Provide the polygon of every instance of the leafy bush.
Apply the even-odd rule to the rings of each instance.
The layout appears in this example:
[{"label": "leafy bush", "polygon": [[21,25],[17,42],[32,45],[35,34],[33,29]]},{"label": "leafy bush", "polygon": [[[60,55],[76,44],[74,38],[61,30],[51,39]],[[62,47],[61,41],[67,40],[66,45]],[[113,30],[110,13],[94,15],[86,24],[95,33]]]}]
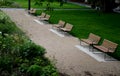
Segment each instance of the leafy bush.
[{"label": "leafy bush", "polygon": [[0,7],[11,7],[20,8],[21,6],[17,3],[11,0],[0,0]]},{"label": "leafy bush", "polygon": [[21,52],[20,50],[20,56],[22,56],[22,58],[30,58],[30,59],[37,56],[43,56],[45,53],[45,49],[43,48],[38,45],[35,45],[37,44],[30,42],[32,41],[27,41],[27,42],[23,44],[20,48]]},{"label": "leafy bush", "polygon": [[51,64],[50,60],[47,58],[38,56],[38,57],[32,59],[33,62],[30,64],[34,64],[44,66],[48,66],[46,65]]},{"label": "leafy bush", "polygon": [[0,43],[1,41],[0,46],[1,55],[7,54],[7,53],[11,54],[11,53],[10,49],[11,51],[13,46],[14,46],[14,42],[13,38],[9,35],[8,34],[4,34],[4,37],[1,33],[0,38]]},{"label": "leafy bush", "polygon": [[58,76],[58,73],[56,72],[56,68],[53,67],[53,65],[47,65],[49,66],[45,66],[43,69],[43,76],[50,76],[48,75],[53,76]]},{"label": "leafy bush", "polygon": [[1,56],[0,59],[0,68],[1,70],[5,70],[9,72],[10,74],[12,67],[12,62],[13,64],[12,60],[13,61],[12,57],[8,56]]},{"label": "leafy bush", "polygon": [[8,33],[6,34],[14,33],[16,28],[15,24],[11,21],[9,17],[4,14],[4,13],[0,11],[0,31],[3,33]]},{"label": "leafy bush", "polygon": [[19,68],[20,71],[22,72],[26,72],[28,69],[29,65],[26,63],[22,63]]},{"label": "leafy bush", "polygon": [[20,8],[21,6],[17,3],[15,2],[11,4],[11,8],[12,7]]},{"label": "leafy bush", "polygon": [[0,6],[10,6],[13,2],[10,0],[0,0]]},{"label": "leafy bush", "polygon": [[[4,33],[9,34],[14,33],[15,32],[15,28],[14,25],[10,25],[9,23],[5,24],[0,24],[0,30],[4,35]],[[13,31],[14,31],[14,32],[13,33]]]},{"label": "leafy bush", "polygon": [[31,65],[27,71],[29,73],[33,76],[41,76],[42,74],[42,67],[38,65]]},{"label": "leafy bush", "polygon": [[[26,37],[22,31],[21,33],[21,30],[15,26],[15,24],[8,18],[10,17],[8,17],[0,11],[0,22],[1,20],[0,25],[0,76],[48,76],[46,75],[51,76],[56,76],[58,75],[54,75],[52,74],[57,74],[57,72],[56,70],[52,65],[49,59],[45,57],[44,58],[45,51],[46,50],[42,47],[38,45],[37,45],[30,40],[27,36]],[[50,65],[52,67],[46,67]],[[49,74],[44,74],[47,73]],[[46,70],[48,71],[45,71]]]},{"label": "leafy bush", "polygon": [[31,74],[33,76],[58,76],[58,73],[57,73],[55,68],[51,65],[50,65],[43,67],[40,66],[35,64],[33,65],[32,65],[28,68],[27,72]]},{"label": "leafy bush", "polygon": [[5,22],[8,18],[4,13],[0,11],[0,23],[5,23]]}]

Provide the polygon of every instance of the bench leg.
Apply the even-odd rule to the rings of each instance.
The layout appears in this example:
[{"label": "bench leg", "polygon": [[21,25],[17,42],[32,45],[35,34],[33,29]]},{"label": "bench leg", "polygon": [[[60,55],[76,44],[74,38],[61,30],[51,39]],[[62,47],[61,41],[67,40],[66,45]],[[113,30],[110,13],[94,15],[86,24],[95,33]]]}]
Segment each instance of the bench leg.
[{"label": "bench leg", "polygon": [[104,60],[107,60],[107,56],[108,55],[104,54]]},{"label": "bench leg", "polygon": [[80,45],[83,46],[82,43],[84,43],[81,39],[80,41]]},{"label": "bench leg", "polygon": [[82,45],[82,41],[80,39],[80,45]]},{"label": "bench leg", "polygon": [[94,48],[93,49],[93,44],[90,44],[89,47],[89,51],[91,51],[92,52]]}]

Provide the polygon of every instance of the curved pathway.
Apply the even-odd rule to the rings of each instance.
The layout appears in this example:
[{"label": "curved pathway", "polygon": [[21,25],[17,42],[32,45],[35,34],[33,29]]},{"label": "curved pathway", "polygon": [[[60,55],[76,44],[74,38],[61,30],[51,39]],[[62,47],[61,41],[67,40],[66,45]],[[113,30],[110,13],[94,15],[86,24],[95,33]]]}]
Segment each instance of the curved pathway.
[{"label": "curved pathway", "polygon": [[50,59],[54,61],[57,67],[60,72],[65,73],[71,76],[119,76],[120,74],[120,62],[118,61],[103,62],[99,62],[94,59],[90,56],[76,48],[75,45],[79,45],[79,40],[77,38],[70,36],[60,37],[49,30],[52,26],[49,24],[40,24],[34,21],[37,18],[28,14],[27,13],[24,9],[3,9],[3,11],[9,15],[12,20],[16,23],[18,27],[22,29],[30,38],[32,40],[37,44],[38,44],[46,48],[47,53],[46,56],[50,58]]}]

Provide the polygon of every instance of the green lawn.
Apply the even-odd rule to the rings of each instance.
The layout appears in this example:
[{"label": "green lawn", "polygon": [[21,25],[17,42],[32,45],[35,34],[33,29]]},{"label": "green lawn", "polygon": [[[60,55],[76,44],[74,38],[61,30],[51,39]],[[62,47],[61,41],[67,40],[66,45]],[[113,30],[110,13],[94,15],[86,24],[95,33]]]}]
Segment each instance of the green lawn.
[{"label": "green lawn", "polygon": [[[79,9],[83,8],[83,9],[87,7],[80,6],[73,4],[69,3],[65,3],[62,7],[60,7],[60,3],[56,2],[52,2],[54,3],[51,3],[51,7],[53,8],[57,8],[61,9],[65,8],[65,9],[69,8],[73,9],[72,8],[76,9],[74,8],[78,9],[79,7]],[[12,0],[17,3],[23,8],[28,8],[28,0]],[[34,6],[35,2],[32,0],[31,1],[31,7],[34,8],[46,8],[47,2],[43,2],[43,6],[35,5]]]},{"label": "green lawn", "polygon": [[[120,14],[114,13],[104,13],[98,12],[94,10],[58,10],[60,11],[46,12],[51,15],[50,22],[53,23],[58,23],[58,22],[60,19],[65,21],[74,25],[74,26],[71,32],[70,33],[74,36],[78,37],[79,38],[87,38],[89,34],[89,33],[93,33],[98,35],[102,37],[102,39],[107,39],[117,43],[120,45],[120,21],[119,22],[120,18]],[[119,47],[115,53],[113,54],[115,57],[119,57],[120,59],[120,53],[117,52],[120,51],[120,46]],[[40,13],[40,11],[36,12],[39,13]]]}]

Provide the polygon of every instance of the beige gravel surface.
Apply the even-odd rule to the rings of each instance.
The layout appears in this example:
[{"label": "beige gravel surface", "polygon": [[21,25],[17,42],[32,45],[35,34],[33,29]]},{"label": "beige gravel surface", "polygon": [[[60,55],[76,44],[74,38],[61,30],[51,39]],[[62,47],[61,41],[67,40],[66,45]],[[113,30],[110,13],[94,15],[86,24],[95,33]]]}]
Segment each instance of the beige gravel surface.
[{"label": "beige gravel surface", "polygon": [[88,55],[76,48],[75,45],[79,45],[79,40],[77,38],[70,36],[61,37],[48,30],[52,28],[51,24],[43,24],[41,25],[34,21],[34,19],[38,19],[39,18],[30,15],[23,9],[3,9],[3,10],[6,14],[10,16],[10,17],[17,25],[20,28],[29,36],[31,40],[37,44],[38,44],[46,48],[47,54],[46,52],[46,56],[56,63],[56,66],[60,72],[65,73],[71,76],[120,76],[120,62],[118,61],[117,61],[99,62],[94,59]]}]

